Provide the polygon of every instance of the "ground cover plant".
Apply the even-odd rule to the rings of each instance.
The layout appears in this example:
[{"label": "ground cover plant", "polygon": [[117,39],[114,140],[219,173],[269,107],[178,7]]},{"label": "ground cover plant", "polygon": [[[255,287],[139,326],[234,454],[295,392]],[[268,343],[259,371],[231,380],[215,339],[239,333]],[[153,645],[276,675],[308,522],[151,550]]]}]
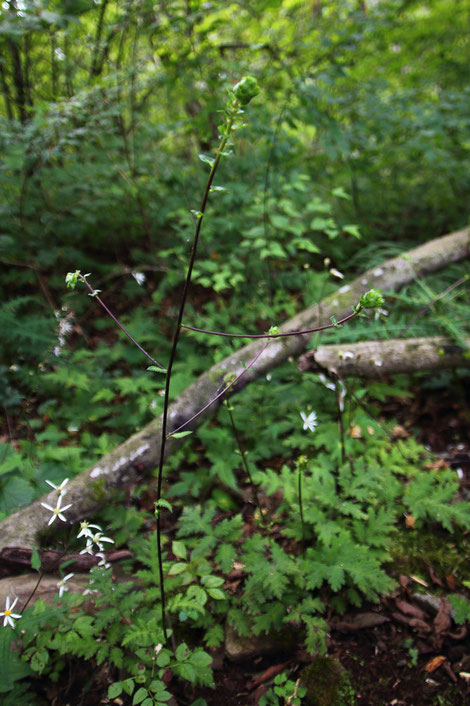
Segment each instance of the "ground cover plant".
[{"label": "ground cover plant", "polygon": [[[466,224],[461,199],[468,191],[465,100],[459,48],[449,47],[455,72],[438,104],[425,76],[396,72],[367,79],[371,46],[390,58],[394,51],[383,48],[384,37],[396,32],[401,52],[414,52],[414,31],[431,54],[436,29],[431,22],[416,26],[420,6],[396,14],[391,6],[361,12],[346,3],[319,12],[323,41],[319,42],[315,21],[303,35],[306,53],[292,58],[303,10],[294,3],[259,3],[245,31],[252,42],[242,57],[224,63],[223,39],[246,40],[230,9],[218,4],[208,13],[196,2],[183,12],[178,3],[168,3],[158,18],[148,3],[139,3],[145,19],[139,22],[131,4],[121,11],[115,3],[98,2],[93,18],[79,2],[62,9],[9,2],[1,14],[9,61],[20,52],[25,80],[3,67],[5,114],[3,137],[7,158],[1,176],[8,214],[1,242],[3,260],[11,266],[1,283],[10,300],[2,303],[5,431],[2,441],[0,509],[4,517],[44,493],[47,481],[56,495],[42,510],[53,531],[60,524],[65,533],[44,538],[41,551],[33,550],[30,564],[44,585],[44,548],[57,546],[62,554],[53,603],[7,600],[1,615],[1,681],[5,701],[67,699],[93,665],[78,698],[91,704],[102,698],[132,703],[212,703],[213,657],[233,627],[241,637],[285,634],[311,658],[331,650],[331,621],[389,593],[398,585],[393,562],[404,560],[396,550],[407,531],[457,542],[465,555],[468,508],[457,474],[392,419],[378,419],[390,400],[409,401],[409,383],[404,377],[368,383],[298,369],[291,359],[233,398],[230,387],[248,371],[228,375],[216,401],[224,401],[216,418],[164,461],[166,439],[179,433],[163,421],[160,465],[153,478],[141,480],[96,517],[83,518],[80,527],[68,528],[67,479],[97,460],[151,419],[168,415],[168,402],[212,363],[239,349],[247,332],[266,337],[266,353],[284,318],[342,288],[345,267],[356,273],[401,250],[426,225],[426,235]],[[350,322],[322,321],[329,329],[312,337],[313,349],[320,340],[347,344],[365,338],[443,334],[455,345],[466,348],[468,313],[466,269],[456,264],[426,279],[416,276],[406,289],[383,297],[375,290],[350,304]],[[258,703],[301,703],[308,689],[284,669]],[[468,619],[468,577],[463,560],[458,570],[448,569],[457,624]],[[164,73],[146,72],[146,27],[159,36],[158,63]],[[165,110],[148,120],[152,91],[166,96],[166,111],[176,117],[171,125],[164,124]],[[50,75],[35,84],[30,69],[51,55]],[[140,349],[112,319],[99,315],[99,299],[106,301]],[[94,49],[89,72],[76,39],[81,32]],[[433,381],[465,392],[465,372]],[[371,185],[384,176],[393,187],[386,205]],[[113,545],[126,550],[118,577],[109,567]],[[432,17],[456,27],[445,3],[436,3]],[[274,130],[269,105],[281,97],[285,104]],[[272,24],[270,44],[254,47],[264,30]],[[262,85],[262,94],[245,68],[253,63]],[[276,72],[263,57],[264,50],[283,66]],[[228,101],[221,119],[226,74],[229,65]],[[90,575],[76,577],[77,554]],[[421,654],[413,641],[406,647],[413,662]],[[234,332],[243,338],[220,338],[207,331]],[[185,50],[176,38],[175,27],[184,28]],[[434,82],[439,80],[440,64],[429,64]],[[277,26],[272,17],[276,5],[284,6]],[[160,157],[158,180],[152,175],[155,154]],[[64,291],[65,271],[75,290]],[[424,153],[420,174],[412,166]],[[197,169],[186,152],[199,155]],[[201,61],[208,71],[200,84]],[[203,203],[190,210],[200,192]],[[113,23],[105,34],[107,12]]]}]

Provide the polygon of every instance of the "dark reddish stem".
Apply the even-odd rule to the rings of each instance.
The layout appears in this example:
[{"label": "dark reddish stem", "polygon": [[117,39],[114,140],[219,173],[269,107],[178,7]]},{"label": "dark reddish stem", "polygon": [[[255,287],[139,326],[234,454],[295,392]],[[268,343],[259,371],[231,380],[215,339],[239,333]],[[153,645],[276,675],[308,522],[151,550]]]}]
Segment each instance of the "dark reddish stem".
[{"label": "dark reddish stem", "polygon": [[332,328],[334,328],[350,320],[359,314],[355,311],[344,318],[336,322],[305,330],[294,331],[286,333],[268,334],[238,334],[223,332],[219,332],[201,329],[182,324],[182,328],[196,332],[213,335],[236,338],[250,338],[252,339],[279,338],[300,335],[313,333]]},{"label": "dark reddish stem", "polygon": [[127,330],[119,321],[116,317],[98,295],[97,293],[89,283],[86,278],[86,277],[80,274],[80,277],[90,291],[92,295],[99,303],[102,307],[116,324],[143,354],[155,365],[164,371],[166,369],[159,363],[149,354],[143,348],[133,337]]}]

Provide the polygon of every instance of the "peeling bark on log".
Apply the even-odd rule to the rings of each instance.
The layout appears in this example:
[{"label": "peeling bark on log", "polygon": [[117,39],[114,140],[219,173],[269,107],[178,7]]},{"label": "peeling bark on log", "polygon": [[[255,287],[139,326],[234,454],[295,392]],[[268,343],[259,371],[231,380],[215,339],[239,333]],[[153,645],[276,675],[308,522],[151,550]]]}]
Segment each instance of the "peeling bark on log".
[{"label": "peeling bark on log", "polygon": [[[351,313],[351,306],[357,303],[361,295],[372,287],[384,290],[397,290],[409,283],[418,275],[424,275],[438,270],[453,262],[467,258],[470,252],[470,229],[467,228],[434,240],[369,270],[325,299],[301,312],[280,327],[282,333],[313,327],[326,323],[333,314],[339,319]],[[160,448],[161,419],[156,419],[88,469],[77,476],[67,485],[67,502],[73,505],[67,512],[68,522],[74,522],[90,516],[111,499],[114,490],[128,484],[133,478],[150,473],[157,466]],[[169,412],[169,429],[175,429],[192,416],[217,394],[228,372],[240,373],[264,345],[263,340],[256,340],[229,356],[202,375],[171,404]],[[46,502],[55,506],[57,496],[54,490],[0,522],[0,551],[7,546],[38,547],[43,534],[47,531],[50,514],[39,503]],[[245,373],[231,393],[238,392],[251,382],[283,362],[290,356],[296,356],[305,351],[310,335],[300,335],[272,341],[253,367]],[[216,413],[219,405],[215,404],[187,428],[195,429]],[[166,447],[167,456],[180,444],[180,440],[170,439]]]},{"label": "peeling bark on log", "polygon": [[419,338],[363,341],[358,343],[320,346],[317,350],[308,352],[300,357],[298,366],[301,371],[327,370],[342,377],[353,376],[375,379],[387,374],[405,373],[450,368],[470,368],[470,358],[463,355],[470,350],[470,339],[466,339],[466,349],[446,337]]}]

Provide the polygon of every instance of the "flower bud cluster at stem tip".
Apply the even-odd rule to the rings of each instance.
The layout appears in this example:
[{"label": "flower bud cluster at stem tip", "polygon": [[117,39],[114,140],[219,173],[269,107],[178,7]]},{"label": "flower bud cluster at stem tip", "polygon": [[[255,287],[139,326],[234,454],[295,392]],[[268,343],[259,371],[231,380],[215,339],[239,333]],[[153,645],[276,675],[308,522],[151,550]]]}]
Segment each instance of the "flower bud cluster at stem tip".
[{"label": "flower bud cluster at stem tip", "polygon": [[237,101],[243,106],[247,105],[260,91],[257,81],[253,76],[245,76],[238,81],[233,88],[233,94]]}]

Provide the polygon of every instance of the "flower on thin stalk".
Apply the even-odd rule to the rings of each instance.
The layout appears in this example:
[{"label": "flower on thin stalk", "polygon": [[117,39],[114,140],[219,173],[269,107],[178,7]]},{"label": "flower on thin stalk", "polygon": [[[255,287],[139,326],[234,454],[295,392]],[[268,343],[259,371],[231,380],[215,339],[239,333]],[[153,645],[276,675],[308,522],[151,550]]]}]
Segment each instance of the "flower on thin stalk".
[{"label": "flower on thin stalk", "polygon": [[93,537],[93,533],[90,528],[97,529],[98,531],[102,531],[101,527],[95,524],[92,524],[85,520],[85,521],[80,522],[80,531],[76,538],[84,537],[92,539]]},{"label": "flower on thin stalk", "polygon": [[55,508],[52,507],[46,503],[41,503],[41,505],[52,513],[52,515],[48,523],[49,526],[54,522],[57,517],[64,522],[66,522],[66,518],[63,513],[73,505],[69,504],[64,507],[61,507],[62,495],[58,495],[57,504]]},{"label": "flower on thin stalk", "polygon": [[98,552],[97,551],[96,556],[100,558],[100,561],[98,562],[98,566],[108,569],[111,567],[111,563],[107,562],[105,554],[102,552]]},{"label": "flower on thin stalk", "polygon": [[308,415],[303,412],[300,412],[300,415],[303,421],[303,430],[309,430],[313,433],[318,425],[316,412],[312,412]]},{"label": "flower on thin stalk", "polygon": [[9,625],[13,628],[15,627],[14,620],[20,619],[22,616],[19,614],[13,613],[13,610],[18,600],[18,596],[14,601],[12,605],[10,605],[10,597],[7,595],[5,605],[5,610],[0,613],[0,617],[3,616],[4,618],[3,627]]},{"label": "flower on thin stalk", "polygon": [[59,591],[59,598],[61,598],[64,592],[66,592],[69,590],[65,583],[74,576],[74,573],[69,573],[57,583],[57,587]]},{"label": "flower on thin stalk", "polygon": [[58,486],[52,482],[48,480],[45,481],[47,484],[57,491],[59,496],[64,495],[67,491],[65,488],[66,484],[69,482],[69,478],[65,478]]}]

